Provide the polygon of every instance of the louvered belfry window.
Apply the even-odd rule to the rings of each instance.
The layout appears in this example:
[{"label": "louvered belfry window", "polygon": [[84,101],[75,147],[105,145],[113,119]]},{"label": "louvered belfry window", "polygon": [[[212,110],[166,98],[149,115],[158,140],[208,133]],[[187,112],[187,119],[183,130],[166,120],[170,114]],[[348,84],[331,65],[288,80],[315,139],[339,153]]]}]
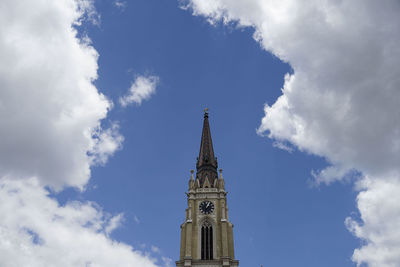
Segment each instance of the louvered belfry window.
[{"label": "louvered belfry window", "polygon": [[201,259],[204,260],[212,260],[213,258],[213,229],[211,224],[207,221],[205,221],[202,226],[201,231]]}]

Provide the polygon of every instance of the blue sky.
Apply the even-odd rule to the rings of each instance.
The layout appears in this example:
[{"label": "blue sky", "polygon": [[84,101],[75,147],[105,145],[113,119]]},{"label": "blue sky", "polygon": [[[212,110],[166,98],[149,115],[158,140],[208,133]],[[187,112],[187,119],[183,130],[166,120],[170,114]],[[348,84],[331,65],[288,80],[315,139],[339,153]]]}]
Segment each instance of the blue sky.
[{"label": "blue sky", "polygon": [[0,132],[0,211],[6,215],[0,222],[0,266],[113,266],[170,267],[179,256],[180,226],[184,219],[188,182],[199,152],[204,107],[208,107],[214,149],[227,186],[230,221],[234,224],[235,255],[241,266],[368,266],[391,267],[400,265],[399,223],[400,157],[398,91],[400,69],[396,66],[400,53],[397,48],[400,27],[388,27],[400,24],[398,3],[394,0],[380,6],[372,1],[347,3],[310,1],[302,5],[289,1],[235,0],[203,0],[61,1],[57,4],[44,0],[29,4],[10,0],[0,10],[0,24],[7,25],[0,32],[0,87],[0,118],[3,122]]},{"label": "blue sky", "polygon": [[[354,266],[350,259],[353,249],[359,243],[344,226],[344,219],[352,212],[356,211],[354,199],[355,195],[351,184],[340,184],[330,187],[310,188],[311,170],[325,167],[325,160],[296,151],[291,154],[273,147],[271,140],[257,135],[256,131],[263,113],[263,103],[273,103],[281,93],[285,73],[291,72],[290,66],[262,49],[252,38],[253,29],[236,29],[219,25],[214,27],[178,7],[175,1],[145,1],[128,2],[124,10],[116,9],[111,1],[96,2],[96,7],[101,16],[101,26],[88,26],[87,32],[99,54],[99,78],[95,83],[104,94],[115,101],[126,91],[135,75],[150,74],[160,76],[160,82],[155,95],[140,106],[133,106],[123,109],[117,105],[111,112],[109,119],[121,121],[121,132],[125,139],[122,150],[109,160],[107,166],[94,169],[89,189],[81,197],[95,201],[108,211],[126,214],[126,220],[121,228],[113,232],[113,237],[137,247],[141,244],[158,246],[164,255],[176,260],[179,255],[180,226],[184,218],[189,170],[195,168],[195,161],[199,151],[203,109],[208,106],[215,149],[225,177],[229,193],[230,217],[235,226],[235,245],[237,257],[243,266],[293,266]],[[139,218],[140,224],[135,222],[134,215]],[[286,256],[289,251],[292,257]]]}]

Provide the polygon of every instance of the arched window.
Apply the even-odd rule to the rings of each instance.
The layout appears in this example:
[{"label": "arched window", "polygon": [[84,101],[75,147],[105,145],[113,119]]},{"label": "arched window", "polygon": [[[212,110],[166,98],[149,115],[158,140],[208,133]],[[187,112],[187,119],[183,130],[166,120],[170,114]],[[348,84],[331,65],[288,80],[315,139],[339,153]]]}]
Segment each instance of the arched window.
[{"label": "arched window", "polygon": [[207,221],[205,221],[202,226],[201,231],[201,259],[204,260],[212,260],[213,258],[213,229],[211,224]]}]

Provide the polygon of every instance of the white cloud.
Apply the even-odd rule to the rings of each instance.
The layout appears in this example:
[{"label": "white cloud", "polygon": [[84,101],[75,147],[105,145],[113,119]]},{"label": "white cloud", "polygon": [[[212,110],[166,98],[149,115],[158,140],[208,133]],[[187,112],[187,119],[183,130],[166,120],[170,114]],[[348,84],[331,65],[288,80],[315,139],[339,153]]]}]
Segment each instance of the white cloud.
[{"label": "white cloud", "polygon": [[[368,217],[366,210],[361,208],[366,202],[385,205],[380,198],[361,198],[368,193],[379,194],[379,190],[385,190],[378,184],[385,183],[393,184],[394,190],[386,192],[389,198],[396,198],[400,191],[396,185],[400,179],[400,110],[398,106],[400,102],[400,69],[398,62],[400,55],[400,13],[399,1],[316,1],[212,0],[190,0],[185,2],[186,8],[193,10],[194,14],[205,16],[211,23],[221,20],[225,23],[236,23],[239,27],[250,26],[255,29],[254,37],[264,48],[292,66],[294,73],[286,75],[281,95],[274,104],[265,106],[265,116],[262,120],[258,132],[276,140],[289,142],[301,150],[324,157],[330,162],[331,166],[324,170],[314,172],[317,183],[328,183],[345,178],[355,172],[359,178],[359,171],[373,182],[359,195],[358,204],[364,225],[361,229],[366,232],[353,231],[356,236],[367,240],[366,245],[356,251],[353,258],[358,264],[366,263],[372,266],[400,266],[400,243],[387,241],[391,235],[396,235],[398,230],[390,228],[380,233],[388,238],[382,237],[382,242],[378,242],[369,236],[374,235],[373,222],[364,219]],[[397,253],[398,257],[393,257],[383,253],[384,248]],[[396,217],[390,217],[385,220],[397,221]],[[388,205],[388,209],[395,209],[400,207]],[[363,253],[368,248],[370,253]],[[377,255],[373,260],[371,254]]]},{"label": "white cloud", "polygon": [[109,235],[116,229],[121,226],[121,225],[124,220],[124,215],[121,213],[115,216],[110,219],[108,224],[105,228],[105,232],[108,236]]},{"label": "white cloud", "polygon": [[160,249],[156,246],[152,245],[151,247],[151,251],[154,253],[160,254],[158,253],[160,253]]},{"label": "white cloud", "polygon": [[124,141],[124,137],[119,134],[119,123],[113,122],[110,127],[103,131],[100,126],[92,136],[94,143],[92,151],[90,153],[91,164],[98,164],[103,165],[108,161],[109,156],[113,155],[115,151],[122,148],[122,142]]},{"label": "white cloud", "polygon": [[72,202],[60,207],[55,199],[50,198],[47,191],[41,186],[36,178],[17,180],[3,177],[0,181],[0,213],[7,216],[0,216],[0,265],[10,267],[30,266],[35,267],[50,267],[55,266],[64,267],[79,266],[118,266],[123,267],[130,266],[155,267],[154,260],[133,249],[129,246],[111,239],[107,236],[121,220],[122,215],[111,217],[103,212],[98,206],[93,203]]},{"label": "white cloud", "polygon": [[288,145],[283,142],[279,141],[274,141],[272,145],[277,148],[288,152],[291,153],[293,152],[293,148],[292,147]]},{"label": "white cloud", "polygon": [[349,169],[339,165],[335,165],[333,166],[329,166],[321,170],[316,171],[314,170],[313,169],[311,173],[313,178],[312,182],[313,186],[318,186],[322,184],[326,184],[328,185],[334,182],[339,181],[344,181],[349,182],[355,180],[361,179],[364,177],[361,173],[354,169]]},{"label": "white cloud", "polygon": [[97,52],[90,44],[87,37],[79,39],[74,25],[81,23],[85,11],[94,12],[90,1],[77,1],[69,0],[51,1],[41,0],[25,2],[21,1],[7,0],[0,9],[0,97],[0,120],[2,124],[0,130],[0,176],[10,175],[14,177],[37,176],[41,184],[60,189],[64,186],[72,186],[83,188],[90,176],[90,166],[96,162],[104,162],[119,146],[108,146],[112,143],[119,144],[122,139],[114,127],[111,135],[109,130],[101,130],[100,121],[105,118],[111,106],[110,102],[92,83],[97,77]]},{"label": "white cloud", "polygon": [[165,267],[172,267],[173,265],[173,260],[171,258],[165,257],[160,258],[162,259],[163,265]]},{"label": "white cloud", "polygon": [[103,128],[101,124],[113,104],[92,85],[97,76],[97,53],[87,36],[78,37],[76,27],[87,20],[97,23],[98,16],[91,0],[46,0],[26,1],[4,0],[0,6],[0,164],[0,266],[30,266],[34,267],[59,266],[135,266],[154,267],[153,260],[127,245],[111,239],[109,235],[122,221],[122,214],[112,217],[94,203],[71,202],[61,207],[55,199],[50,198],[46,186],[58,191],[69,185],[83,190],[90,177],[90,167],[96,164],[105,164],[108,157],[121,147],[123,138],[118,132],[118,123],[112,123],[110,128]]},{"label": "white cloud", "polygon": [[128,93],[124,96],[120,98],[120,104],[124,107],[128,106],[130,104],[135,103],[140,106],[143,100],[148,100],[151,96],[151,95],[155,94],[157,83],[158,85],[159,79],[157,76],[147,76],[149,77],[142,76],[138,76],[132,83]]},{"label": "white cloud", "polygon": [[400,258],[399,248],[400,246],[400,183],[397,177],[378,179],[375,178],[371,179],[367,177],[361,183],[362,189],[357,198],[358,208],[361,214],[362,222],[357,222],[357,219],[351,218],[346,218],[346,225],[352,232],[366,243],[362,248],[356,249],[353,255],[353,260],[360,263],[363,262],[369,263],[370,266],[389,267],[394,267],[399,266]]},{"label": "white cloud", "polygon": [[127,2],[125,1],[119,0],[115,0],[114,3],[115,6],[123,11],[125,10],[127,6]]}]

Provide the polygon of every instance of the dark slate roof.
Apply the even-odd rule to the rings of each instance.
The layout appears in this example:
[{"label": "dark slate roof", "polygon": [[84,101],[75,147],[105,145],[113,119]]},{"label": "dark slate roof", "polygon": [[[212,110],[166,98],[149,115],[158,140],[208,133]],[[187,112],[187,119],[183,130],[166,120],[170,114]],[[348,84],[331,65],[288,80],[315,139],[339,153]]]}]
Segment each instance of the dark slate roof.
[{"label": "dark slate roof", "polygon": [[204,182],[207,176],[211,186],[213,187],[215,179],[218,179],[217,169],[218,167],[217,159],[214,154],[213,146],[212,141],[210,129],[207,110],[206,109],[204,116],[203,128],[202,133],[200,149],[199,156],[197,160],[196,169],[197,169],[196,178],[200,180],[200,185],[202,186]]}]

